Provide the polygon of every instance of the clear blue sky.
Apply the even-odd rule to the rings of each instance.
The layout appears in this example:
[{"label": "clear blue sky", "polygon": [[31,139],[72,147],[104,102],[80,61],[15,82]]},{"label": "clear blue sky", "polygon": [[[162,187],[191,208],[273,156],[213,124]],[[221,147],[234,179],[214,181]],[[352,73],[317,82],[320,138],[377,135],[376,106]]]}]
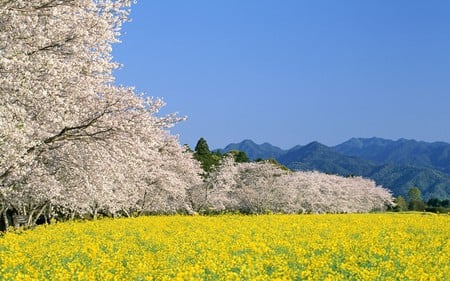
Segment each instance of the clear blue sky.
[{"label": "clear blue sky", "polygon": [[121,44],[114,46],[114,59],[124,65],[116,74],[118,83],[132,87],[151,96],[161,97],[168,103],[163,112],[178,112],[189,119],[172,129],[172,133],[179,134],[181,142],[194,146],[200,137],[205,137],[211,148],[220,148],[232,142],[251,139],[258,143],[267,142],[285,148],[316,141],[333,146],[352,137],[379,137],[393,139],[404,138],[428,141],[450,141],[450,1],[446,0],[282,0],[191,0],[140,0],[132,9],[132,22],[125,24]]}]

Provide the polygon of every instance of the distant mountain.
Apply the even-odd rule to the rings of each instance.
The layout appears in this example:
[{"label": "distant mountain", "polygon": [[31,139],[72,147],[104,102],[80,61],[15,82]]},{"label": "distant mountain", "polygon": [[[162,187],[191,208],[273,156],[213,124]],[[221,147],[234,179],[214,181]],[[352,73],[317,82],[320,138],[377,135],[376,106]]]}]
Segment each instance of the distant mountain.
[{"label": "distant mountain", "polygon": [[246,152],[250,159],[254,160],[260,158],[265,159],[274,158],[282,164],[293,170],[315,170],[326,173],[337,174],[343,176],[361,176],[372,179],[379,184],[392,190],[395,195],[407,196],[408,190],[412,187],[417,187],[422,191],[422,195],[425,200],[431,198],[450,199],[450,144],[440,142],[430,143],[401,139],[397,141],[375,138],[368,139],[354,138],[334,147],[329,147],[316,141],[304,146],[296,146],[286,151],[267,143],[259,145],[250,140],[246,140],[240,143],[228,145],[223,151],[238,150]]},{"label": "distant mountain", "polygon": [[418,187],[422,193],[422,197],[426,200],[431,198],[450,199],[450,175],[438,171],[433,169],[413,166],[393,164],[387,164],[376,167],[370,174],[365,175],[365,177],[373,179],[378,184],[390,189],[394,195],[401,195],[407,198],[408,190],[412,187]]},{"label": "distant mountain", "polygon": [[383,186],[392,190],[393,194],[398,195],[407,196],[408,190],[412,187],[417,187],[421,189],[423,198],[426,200],[434,197],[444,199],[450,199],[450,175],[431,168],[400,164],[388,164],[380,165],[368,160],[359,157],[343,155],[334,149],[317,142],[313,142],[305,146],[295,149],[288,150],[284,155],[280,156],[277,160],[282,164],[293,170],[300,170],[302,171],[315,170],[326,173],[337,174],[343,176],[361,176],[372,179],[378,184]]},{"label": "distant mountain", "polygon": [[276,159],[282,164],[293,170],[315,170],[333,174],[337,174],[346,176],[351,175],[362,175],[370,173],[376,165],[366,160],[356,157],[342,155],[331,148],[318,142],[314,142],[302,147],[297,147],[287,151],[287,152]]},{"label": "distant mountain", "polygon": [[410,165],[429,168],[436,169],[442,172],[450,174],[450,143],[438,142],[431,143],[412,140],[400,139],[396,141],[377,138],[353,138],[348,141],[334,147],[335,150],[345,155],[360,157],[381,164],[387,164],[392,163]]},{"label": "distant mountain", "polygon": [[245,151],[250,160],[263,159],[275,159],[285,153],[286,151],[278,147],[272,145],[268,143],[259,144],[259,145],[255,143],[251,140],[245,140],[239,143],[233,143],[228,145],[223,149],[219,150],[224,153],[234,150]]}]

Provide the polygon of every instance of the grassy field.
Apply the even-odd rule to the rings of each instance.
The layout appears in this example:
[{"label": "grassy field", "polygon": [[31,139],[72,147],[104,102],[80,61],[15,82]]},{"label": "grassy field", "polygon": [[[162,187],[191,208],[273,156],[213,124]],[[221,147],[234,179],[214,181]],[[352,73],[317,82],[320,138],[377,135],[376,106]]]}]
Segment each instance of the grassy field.
[{"label": "grassy field", "polygon": [[38,227],[33,230],[20,233],[6,233],[0,240],[0,280],[230,280],[450,280],[450,215],[410,214],[387,214],[321,215],[274,215],[252,216],[228,215],[207,217],[199,216],[162,216],[127,219],[107,219],[85,222],[70,222]]}]

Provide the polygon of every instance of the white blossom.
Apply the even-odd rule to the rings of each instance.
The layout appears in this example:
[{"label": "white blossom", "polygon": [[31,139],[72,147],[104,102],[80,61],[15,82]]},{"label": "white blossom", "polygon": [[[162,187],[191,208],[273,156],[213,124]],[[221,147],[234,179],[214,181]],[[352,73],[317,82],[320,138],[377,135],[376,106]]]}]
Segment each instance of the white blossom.
[{"label": "white blossom", "polygon": [[211,173],[210,177],[203,185],[193,187],[189,192],[194,208],[198,211],[239,211],[247,213],[265,213],[270,212],[293,213],[344,213],[367,212],[378,210],[383,210],[387,207],[393,205],[393,199],[391,193],[386,189],[376,185],[373,181],[358,177],[348,178],[316,172],[293,172],[284,170],[270,162],[250,163],[235,163],[232,157],[228,157]]},{"label": "white blossom", "polygon": [[134,212],[153,211],[173,212],[179,210],[191,211],[186,201],[186,188],[199,183],[199,166],[178,142],[177,138],[167,133],[166,129],[184,119],[174,115],[158,116],[158,111],[164,104],[163,100],[143,97],[131,88],[115,86],[112,71],[118,67],[111,57],[112,44],[119,42],[120,28],[128,18],[130,1],[114,0],[0,0],[0,210],[4,213],[8,210],[30,217],[30,221],[35,220],[42,210],[63,215],[95,216],[100,212],[113,215],[125,214],[130,215]]}]

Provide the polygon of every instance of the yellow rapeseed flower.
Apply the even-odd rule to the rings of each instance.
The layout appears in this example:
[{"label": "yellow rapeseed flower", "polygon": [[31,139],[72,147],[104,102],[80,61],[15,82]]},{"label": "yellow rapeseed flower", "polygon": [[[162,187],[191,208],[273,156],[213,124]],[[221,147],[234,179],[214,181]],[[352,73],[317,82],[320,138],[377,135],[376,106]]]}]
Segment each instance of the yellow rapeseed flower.
[{"label": "yellow rapeseed flower", "polygon": [[38,227],[33,230],[20,233],[7,232],[0,239],[0,280],[330,280],[446,280],[450,275],[450,215],[431,216],[418,214],[387,214],[320,215],[275,215],[253,216],[232,215],[214,216],[161,216],[124,219],[106,219],[84,222],[70,222]]}]

